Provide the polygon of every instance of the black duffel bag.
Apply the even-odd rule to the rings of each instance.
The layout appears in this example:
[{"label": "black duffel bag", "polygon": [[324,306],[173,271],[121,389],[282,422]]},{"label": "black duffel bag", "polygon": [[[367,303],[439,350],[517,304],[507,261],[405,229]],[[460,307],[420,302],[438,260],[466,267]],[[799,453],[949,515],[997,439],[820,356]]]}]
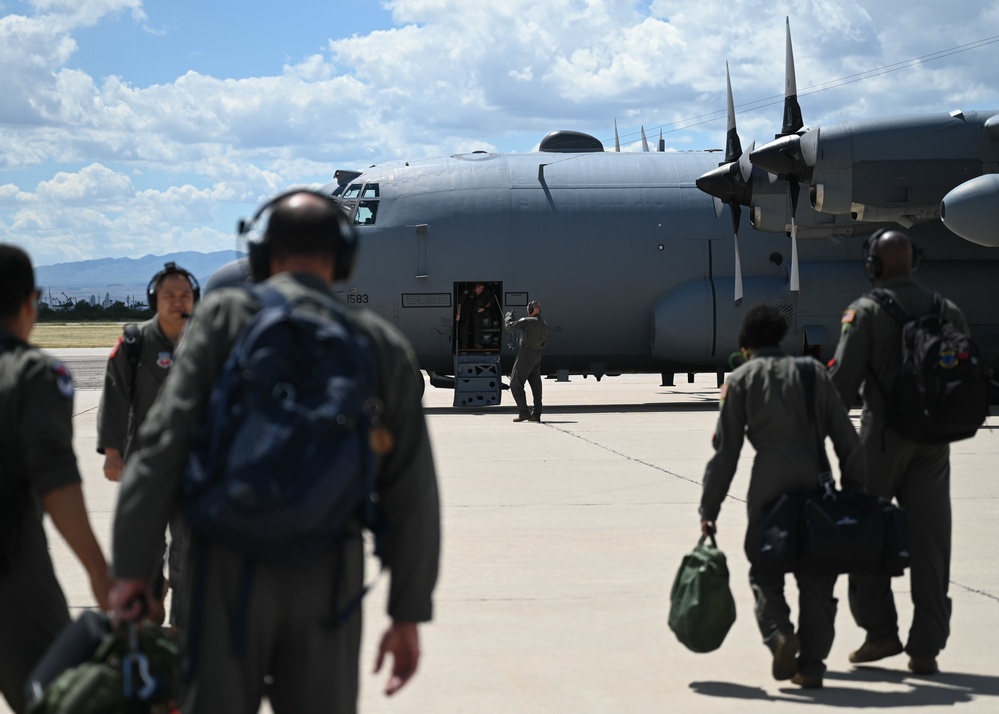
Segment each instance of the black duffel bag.
[{"label": "black duffel bag", "polygon": [[809,357],[795,359],[805,392],[807,413],[813,416],[820,473],[816,491],[783,494],[764,513],[759,566],[766,571],[784,573],[794,571],[835,574],[854,573],[883,573],[895,576],[901,575],[908,564],[905,511],[888,500],[853,491],[841,491],[836,488],[815,413],[815,362]]},{"label": "black duffel bag", "polygon": [[772,505],[764,516],[760,566],[769,572],[862,573],[883,573],[894,576],[902,575],[908,564],[905,511],[888,500],[856,492],[836,490],[830,476],[826,473],[818,490],[808,493],[784,494]]}]

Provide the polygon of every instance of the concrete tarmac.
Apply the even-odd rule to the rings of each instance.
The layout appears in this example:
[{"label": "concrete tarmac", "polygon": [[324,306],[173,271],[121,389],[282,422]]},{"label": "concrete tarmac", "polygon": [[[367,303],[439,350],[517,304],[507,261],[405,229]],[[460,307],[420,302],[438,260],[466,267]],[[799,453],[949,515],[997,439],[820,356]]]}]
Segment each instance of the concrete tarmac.
[{"label": "concrete tarmac", "polygon": [[[742,544],[746,522],[744,499],[754,451],[748,442],[719,521],[719,544],[728,557],[738,618],[720,650],[694,655],[679,644],[667,625],[670,586],[682,558],[698,542],[700,486],[718,408],[714,375],[700,375],[689,385],[679,374],[677,387],[661,387],[655,375],[545,382],[544,423],[512,423],[516,412],[506,391],[502,406],[478,411],[452,408],[453,392],[428,387],[424,400],[439,474],[444,540],[434,622],[421,628],[422,658],[417,676],[392,699],[381,694],[388,676],[371,674],[379,637],[388,621],[384,613],[387,578],[381,578],[365,602],[360,711],[370,714],[562,714],[802,711],[821,708],[986,712],[999,711],[999,661],[993,648],[999,640],[999,571],[990,544],[999,532],[999,491],[995,479],[999,417],[993,416],[975,438],[952,445],[954,545],[950,592],[953,603],[952,636],[939,661],[943,673],[929,678],[909,675],[903,654],[869,667],[853,668],[846,657],[864,638],[848,612],[845,577],[836,585],[841,607],[824,689],[805,691],[770,677],[770,658],[756,627]],[[88,510],[101,543],[107,545],[118,486],[103,479],[94,441],[101,370],[93,365],[107,350],[61,350],[79,380],[75,411],[75,445],[84,476]],[[93,605],[85,575],[59,536],[50,528],[50,543],[59,576],[75,614]],[[912,615],[907,577],[894,580],[903,641]],[[795,584],[789,577],[787,591],[795,614]]]}]

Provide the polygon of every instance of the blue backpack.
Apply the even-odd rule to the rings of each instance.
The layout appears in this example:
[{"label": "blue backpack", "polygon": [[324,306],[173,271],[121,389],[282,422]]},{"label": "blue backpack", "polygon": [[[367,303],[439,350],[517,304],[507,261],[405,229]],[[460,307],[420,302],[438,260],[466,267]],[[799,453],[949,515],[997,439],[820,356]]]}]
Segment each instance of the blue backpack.
[{"label": "blue backpack", "polygon": [[339,543],[352,522],[373,527],[374,455],[371,446],[371,430],[378,422],[382,404],[375,395],[372,354],[366,340],[328,303],[306,298],[290,302],[272,286],[251,289],[263,308],[245,325],[212,389],[206,420],[196,432],[183,483],[182,510],[192,530],[203,538],[223,544],[258,562],[304,563]]}]

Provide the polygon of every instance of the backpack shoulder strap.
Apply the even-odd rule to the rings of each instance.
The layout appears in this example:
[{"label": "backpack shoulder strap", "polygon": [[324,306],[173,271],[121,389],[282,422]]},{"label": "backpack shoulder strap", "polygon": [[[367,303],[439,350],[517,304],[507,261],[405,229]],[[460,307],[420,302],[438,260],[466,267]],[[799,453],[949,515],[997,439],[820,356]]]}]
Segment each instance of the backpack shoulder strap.
[{"label": "backpack shoulder strap", "polygon": [[260,304],[262,308],[275,307],[281,307],[285,305],[290,301],[278,290],[274,287],[269,285],[253,285],[249,287],[249,291]]},{"label": "backpack shoulder strap", "polygon": [[138,325],[134,324],[126,324],[123,329],[123,346],[129,362],[134,372],[140,360],[143,348],[143,344],[140,330]]},{"label": "backpack shoulder strap", "polygon": [[824,445],[824,434],[821,433],[816,404],[816,383],[815,360],[809,356],[795,357],[796,366],[800,376],[805,394],[806,408],[807,414],[815,429],[817,454],[820,466],[819,482],[824,485],[832,481],[831,474],[831,466],[826,455]]},{"label": "backpack shoulder strap", "polygon": [[933,302],[930,314],[938,315],[941,321],[947,321],[945,316],[946,302],[939,293],[934,293]]},{"label": "backpack shoulder strap", "polygon": [[141,338],[141,333],[138,325],[131,323],[125,325],[123,329],[123,344],[126,356],[130,364],[132,373],[131,380],[129,387],[130,401],[134,398],[135,391],[136,373],[141,356],[143,347],[143,342]]},{"label": "backpack shoulder strap", "polygon": [[869,292],[865,295],[874,300],[879,304],[897,321],[902,324],[909,322],[912,318],[910,314],[902,308],[894,298],[886,291],[879,288]]}]

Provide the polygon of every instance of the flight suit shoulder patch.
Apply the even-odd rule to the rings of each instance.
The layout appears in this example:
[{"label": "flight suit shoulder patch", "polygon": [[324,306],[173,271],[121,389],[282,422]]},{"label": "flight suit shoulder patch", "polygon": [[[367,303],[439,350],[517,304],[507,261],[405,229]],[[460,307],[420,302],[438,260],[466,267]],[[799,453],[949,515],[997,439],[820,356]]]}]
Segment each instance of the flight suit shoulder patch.
[{"label": "flight suit shoulder patch", "polygon": [[160,352],[157,359],[156,363],[159,367],[164,369],[168,369],[172,366],[173,362],[172,354],[168,352]]},{"label": "flight suit shoulder patch", "polygon": [[56,385],[60,395],[66,399],[72,399],[74,392],[73,378],[68,368],[62,362],[53,362],[52,368],[56,381]]},{"label": "flight suit shoulder patch", "polygon": [[857,308],[849,308],[845,310],[841,318],[841,324],[851,324],[855,321],[857,314]]}]

